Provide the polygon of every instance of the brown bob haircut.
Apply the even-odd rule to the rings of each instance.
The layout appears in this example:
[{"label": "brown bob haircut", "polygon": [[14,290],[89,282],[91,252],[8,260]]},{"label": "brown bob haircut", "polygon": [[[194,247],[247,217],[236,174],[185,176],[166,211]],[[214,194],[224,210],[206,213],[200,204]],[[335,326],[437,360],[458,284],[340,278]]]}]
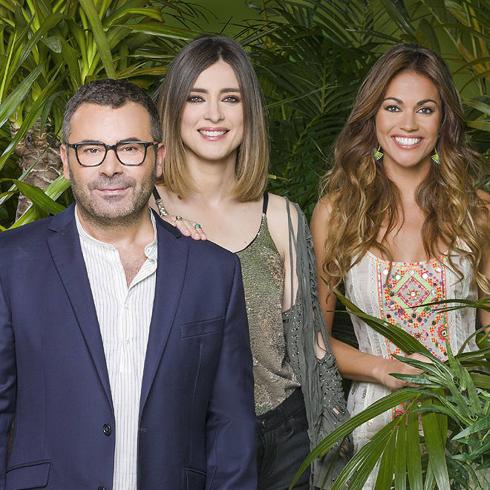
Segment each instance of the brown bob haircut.
[{"label": "brown bob haircut", "polygon": [[242,202],[258,200],[262,196],[267,184],[269,155],[266,119],[262,95],[256,74],[247,55],[241,46],[229,38],[218,36],[204,36],[196,39],[183,48],[173,61],[159,90],[157,106],[161,117],[164,142],[167,150],[164,162],[163,183],[169,190],[183,197],[194,188],[185,163],[184,147],[180,132],[183,108],[198,76],[206,69],[221,59],[232,67],[239,83],[244,114],[244,127],[243,140],[239,148],[236,165],[236,183],[234,191],[235,198]]}]

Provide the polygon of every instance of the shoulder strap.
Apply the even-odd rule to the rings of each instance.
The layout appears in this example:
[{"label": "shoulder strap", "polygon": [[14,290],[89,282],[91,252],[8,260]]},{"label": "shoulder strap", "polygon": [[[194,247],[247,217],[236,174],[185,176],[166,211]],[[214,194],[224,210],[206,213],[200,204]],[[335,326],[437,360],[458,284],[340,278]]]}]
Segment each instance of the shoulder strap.
[{"label": "shoulder strap", "polygon": [[268,192],[264,192],[263,199],[263,203],[262,214],[265,215],[267,214],[268,205],[269,195],[268,197]]},{"label": "shoulder strap", "polygon": [[161,199],[161,197],[156,187],[154,185],[152,193],[154,198],[156,201],[160,199]]},{"label": "shoulder strap", "polygon": [[156,187],[154,185],[152,193],[159,212],[160,217],[168,216],[169,214],[166,209],[162,199]]}]

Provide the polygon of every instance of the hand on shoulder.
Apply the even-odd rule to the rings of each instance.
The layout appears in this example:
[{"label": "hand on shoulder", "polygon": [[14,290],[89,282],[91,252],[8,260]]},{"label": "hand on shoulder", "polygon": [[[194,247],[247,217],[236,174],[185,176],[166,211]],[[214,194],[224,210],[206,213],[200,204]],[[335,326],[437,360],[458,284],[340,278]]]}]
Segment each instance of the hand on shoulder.
[{"label": "hand on shoulder", "polygon": [[207,240],[207,237],[200,223],[178,216],[171,215],[161,216],[161,217],[170,224],[175,227],[185,236],[189,236],[195,240]]}]

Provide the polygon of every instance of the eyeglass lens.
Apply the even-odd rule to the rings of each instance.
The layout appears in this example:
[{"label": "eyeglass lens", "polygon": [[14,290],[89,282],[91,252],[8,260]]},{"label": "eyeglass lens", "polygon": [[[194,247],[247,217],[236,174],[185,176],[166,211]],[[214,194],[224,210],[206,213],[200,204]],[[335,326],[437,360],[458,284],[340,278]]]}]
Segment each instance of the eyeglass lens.
[{"label": "eyeglass lens", "polygon": [[[128,142],[126,143],[121,143],[116,145],[115,150],[117,156],[121,163],[128,165],[139,165],[145,160],[147,144],[136,142]],[[102,144],[94,144],[89,143],[85,144],[79,144],[76,150],[79,161],[82,165],[89,166],[96,166],[101,164],[105,158],[108,148]]]}]

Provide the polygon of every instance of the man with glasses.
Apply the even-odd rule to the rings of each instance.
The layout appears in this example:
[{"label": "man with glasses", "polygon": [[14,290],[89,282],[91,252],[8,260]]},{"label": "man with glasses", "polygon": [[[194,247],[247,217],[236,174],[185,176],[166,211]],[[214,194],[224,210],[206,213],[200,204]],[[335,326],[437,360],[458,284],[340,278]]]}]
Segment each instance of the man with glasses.
[{"label": "man with glasses", "polygon": [[71,181],[75,203],[60,214],[0,235],[0,489],[11,490],[24,488],[116,490],[205,490],[256,490],[255,427],[251,358],[238,257],[209,242],[191,240],[150,212],[147,204],[156,179],[161,176],[164,152],[157,112],[150,98],[139,88],[125,81],[103,80],[84,85],[68,103],[63,122],[63,143],[60,149],[65,177]]}]

